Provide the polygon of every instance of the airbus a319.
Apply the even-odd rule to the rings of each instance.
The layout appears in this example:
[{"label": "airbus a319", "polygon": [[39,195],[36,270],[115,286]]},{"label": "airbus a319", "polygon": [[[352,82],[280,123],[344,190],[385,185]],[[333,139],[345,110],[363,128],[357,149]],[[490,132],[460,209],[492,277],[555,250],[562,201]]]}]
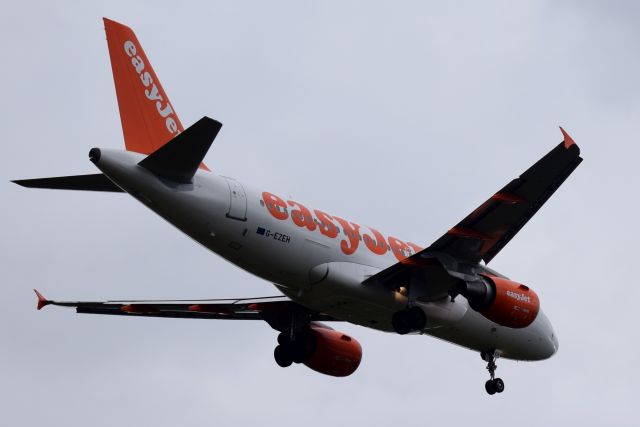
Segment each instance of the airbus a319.
[{"label": "airbus a319", "polygon": [[522,174],[507,184],[452,228],[426,247],[321,209],[213,172],[202,162],[222,124],[205,116],[185,130],[132,29],[106,18],[104,22],[126,149],[92,148],[88,156],[100,173],[13,181],[26,187],[127,193],[217,255],[274,285],[283,295],[250,299],[161,301],[155,300],[84,302],[48,300],[36,291],[39,309],[47,305],[74,307],[77,312],[129,316],[254,320],[263,320],[279,333],[273,355],[279,367],[302,364],[320,373],[340,377],[354,373],[362,360],[362,347],[355,338],[325,325],[330,322],[348,322],[385,332],[433,336],[478,352],[486,362],[490,377],[484,385],[489,394],[502,393],[505,383],[495,375],[497,357],[530,361],[548,359],[558,350],[558,339],[534,289],[490,269],[487,265],[524,226],[581,162],[579,148],[563,129],[563,141]]}]

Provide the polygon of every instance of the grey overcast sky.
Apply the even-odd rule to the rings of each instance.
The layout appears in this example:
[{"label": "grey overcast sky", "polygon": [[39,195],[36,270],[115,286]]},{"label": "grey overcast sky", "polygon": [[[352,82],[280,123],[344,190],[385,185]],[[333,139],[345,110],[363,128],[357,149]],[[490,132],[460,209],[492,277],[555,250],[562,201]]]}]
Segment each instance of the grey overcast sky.
[{"label": "grey overcast sky", "polygon": [[[0,122],[2,129],[0,237],[0,424],[9,426],[218,425],[340,426],[345,425],[584,425],[638,425],[637,404],[639,375],[637,241],[640,86],[640,5],[633,1],[269,1],[137,2],[116,0],[107,2],[31,1],[3,2],[0,14]],[[580,146],[585,162],[490,266],[536,289],[560,339],[560,352],[548,361],[533,363],[500,360],[498,374],[506,380],[507,392],[491,398],[484,393],[485,365],[476,353],[425,336],[400,337],[346,324],[343,329],[363,343],[364,357],[358,372],[344,380],[325,377],[300,366],[282,370],[271,359],[276,333],[263,323],[189,320],[137,319],[83,315],[51,307],[37,313],[32,287],[57,299],[204,298],[273,295],[273,287],[206,251],[126,195],[28,190],[9,183],[10,179],[95,172],[86,155],[92,146],[124,147],[102,21],[104,15],[134,28],[185,126],[207,114],[225,124],[206,160],[217,172],[287,195],[426,245],[562,140],[558,125],[565,126]]]}]

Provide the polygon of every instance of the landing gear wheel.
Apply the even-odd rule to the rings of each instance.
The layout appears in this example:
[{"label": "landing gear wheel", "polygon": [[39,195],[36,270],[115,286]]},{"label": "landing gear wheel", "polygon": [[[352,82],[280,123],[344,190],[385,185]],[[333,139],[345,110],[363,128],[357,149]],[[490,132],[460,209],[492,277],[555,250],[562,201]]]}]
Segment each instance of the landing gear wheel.
[{"label": "landing gear wheel", "polygon": [[289,335],[283,332],[282,332],[278,335],[277,340],[278,344],[283,345],[289,343],[290,341]]},{"label": "landing gear wheel", "polygon": [[495,388],[494,381],[492,380],[487,380],[485,384],[485,389],[488,394],[491,395],[495,394],[497,391]]},{"label": "landing gear wheel", "polygon": [[426,325],[426,316],[423,310],[416,306],[409,308],[408,315],[409,324],[412,330],[423,330]]},{"label": "landing gear wheel", "polygon": [[409,316],[407,310],[402,310],[393,314],[392,319],[392,325],[394,329],[397,333],[401,335],[408,334],[411,330],[411,326]]},{"label": "landing gear wheel", "polygon": [[281,345],[277,345],[274,350],[274,358],[276,362],[279,366],[284,368],[290,366],[293,362],[290,352],[288,350],[287,346]]},{"label": "landing gear wheel", "polygon": [[494,389],[496,393],[502,393],[504,390],[504,383],[502,379],[501,378],[497,378],[492,381],[493,383],[493,389]]},{"label": "landing gear wheel", "polygon": [[287,345],[292,359],[294,363],[302,363],[308,359],[315,352],[316,342],[315,334],[309,330],[300,333]]}]

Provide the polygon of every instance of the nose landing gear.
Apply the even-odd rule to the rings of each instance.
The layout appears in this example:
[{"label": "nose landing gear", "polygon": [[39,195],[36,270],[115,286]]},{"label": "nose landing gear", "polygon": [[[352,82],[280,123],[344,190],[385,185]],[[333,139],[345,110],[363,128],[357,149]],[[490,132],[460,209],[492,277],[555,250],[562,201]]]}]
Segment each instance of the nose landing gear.
[{"label": "nose landing gear", "polygon": [[495,370],[497,369],[496,360],[499,356],[499,353],[496,351],[492,351],[488,352],[482,352],[481,356],[483,360],[487,361],[487,369],[490,375],[490,379],[485,383],[485,388],[486,392],[490,395],[497,393],[502,393],[504,390],[504,381],[500,378],[495,378]]}]

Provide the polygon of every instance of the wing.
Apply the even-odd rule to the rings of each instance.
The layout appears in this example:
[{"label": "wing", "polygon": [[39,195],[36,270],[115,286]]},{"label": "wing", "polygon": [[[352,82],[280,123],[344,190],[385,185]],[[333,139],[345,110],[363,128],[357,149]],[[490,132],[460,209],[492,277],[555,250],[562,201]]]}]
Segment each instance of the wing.
[{"label": "wing", "polygon": [[520,176],[510,182],[424,251],[431,252],[444,252],[456,258],[473,262],[483,260],[488,264],[536,213],[582,161],[579,148],[567,133],[561,128],[565,140],[557,146]]},{"label": "wing", "polygon": [[582,161],[579,148],[568,134],[561,128],[564,138],[562,142],[517,178],[513,180],[492,196],[460,222],[427,248],[373,276],[367,280],[387,283],[409,272],[413,268],[428,268],[434,261],[431,254],[442,253],[461,261],[476,263],[483,260],[487,263],[491,261],[534,215]]},{"label": "wing", "polygon": [[37,309],[39,310],[48,305],[54,305],[68,307],[75,307],[77,313],[81,313],[151,317],[214,319],[245,320],[265,320],[273,327],[287,320],[289,316],[293,311],[306,313],[310,321],[339,321],[328,315],[311,311],[283,296],[254,298],[232,299],[180,300],[175,301],[159,300],[103,301],[60,301],[48,300],[36,290],[34,290],[38,298]]}]

